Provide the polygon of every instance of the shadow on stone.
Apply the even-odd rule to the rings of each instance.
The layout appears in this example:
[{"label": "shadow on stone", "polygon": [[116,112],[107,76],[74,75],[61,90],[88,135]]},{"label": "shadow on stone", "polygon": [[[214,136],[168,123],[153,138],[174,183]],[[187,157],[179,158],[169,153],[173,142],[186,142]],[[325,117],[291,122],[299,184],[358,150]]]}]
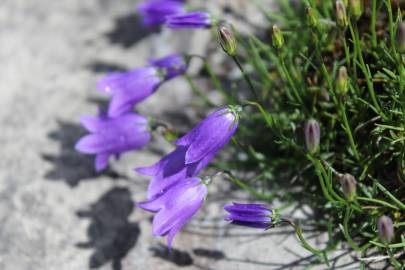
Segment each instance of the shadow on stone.
[{"label": "shadow on stone", "polygon": [[130,191],[126,188],[113,188],[105,194],[95,203],[91,205],[90,210],[83,210],[76,213],[80,218],[89,218],[91,223],[87,230],[88,238],[87,242],[76,244],[80,248],[93,248],[94,252],[91,257],[89,263],[89,268],[97,268],[111,261],[114,270],[119,270],[122,268],[121,263],[122,259],[126,256],[130,249],[135,246],[140,234],[140,229],[137,223],[133,223],[129,222],[128,218],[134,207],[134,202],[132,201]]},{"label": "shadow on stone", "polygon": [[195,248],[197,249],[193,249],[194,256],[195,255],[201,257],[205,257],[210,259],[217,260],[225,259],[226,258],[225,254],[221,251],[217,250],[213,250],[201,248]]},{"label": "shadow on stone", "polygon": [[152,252],[154,257],[158,257],[164,260],[169,261],[177,265],[178,266],[188,266],[193,264],[193,260],[189,253],[172,248],[170,251],[167,246],[160,244],[159,245],[159,246],[149,248]]},{"label": "shadow on stone", "polygon": [[127,178],[109,169],[101,173],[95,172],[93,162],[94,164],[94,156],[84,155],[76,151],[74,147],[79,138],[86,134],[86,130],[78,124],[62,121],[58,121],[58,129],[47,134],[49,138],[60,143],[60,149],[58,154],[41,153],[42,158],[53,164],[53,168],[45,174],[46,179],[58,181],[58,180],[65,181],[69,186],[73,187],[77,186],[80,181],[87,179],[94,178],[101,175],[105,175],[114,179],[119,178]]},{"label": "shadow on stone", "polygon": [[112,44],[116,44],[120,45],[125,48],[129,48],[144,38],[153,33],[160,30],[157,28],[151,28],[143,26],[137,14],[128,14],[121,17],[115,18],[115,25],[114,29],[106,34],[106,36]]},{"label": "shadow on stone", "polygon": [[127,71],[127,68],[124,66],[119,64],[102,61],[97,61],[99,60],[95,61],[85,66],[95,73],[99,73],[103,74],[111,72],[122,72]]}]

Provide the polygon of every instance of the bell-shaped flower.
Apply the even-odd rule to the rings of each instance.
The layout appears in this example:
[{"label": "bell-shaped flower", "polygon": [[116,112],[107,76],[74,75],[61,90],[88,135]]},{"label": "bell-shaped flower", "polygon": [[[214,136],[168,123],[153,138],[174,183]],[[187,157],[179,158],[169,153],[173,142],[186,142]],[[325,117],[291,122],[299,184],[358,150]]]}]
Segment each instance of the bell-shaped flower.
[{"label": "bell-shaped flower", "polygon": [[133,113],[127,113],[114,118],[111,118],[104,116],[95,117],[85,116],[81,118],[81,123],[91,134],[86,135],[79,140],[75,146],[76,150],[83,153],[96,155],[95,162],[95,167],[96,171],[100,171],[104,169],[108,166],[108,160],[111,155],[119,156],[121,153],[136,149],[139,149],[148,143],[151,138],[151,134],[149,130],[147,119],[141,115]]},{"label": "bell-shaped flower", "polygon": [[143,24],[148,26],[159,25],[165,23],[167,15],[168,16],[185,12],[183,1],[169,0],[149,0],[145,1],[138,5],[138,11],[142,18]]},{"label": "bell-shaped flower", "polygon": [[272,221],[272,216],[273,212],[269,209],[268,209],[266,205],[260,204],[243,204],[235,203],[225,206],[224,209],[230,214],[224,219],[231,222],[231,224],[249,227],[256,228],[266,229],[271,227]]},{"label": "bell-shaped flower", "polygon": [[186,71],[186,65],[182,55],[174,54],[158,59],[150,61],[151,66],[141,68],[137,68],[128,72],[114,72],[100,79],[97,83],[97,88],[101,91],[112,96],[112,97],[108,110],[108,114],[111,118],[130,111],[131,111],[136,104],[142,101],[154,93],[163,82],[173,78],[182,74]]},{"label": "bell-shaped flower", "polygon": [[213,19],[209,13],[200,11],[192,11],[194,12],[182,13],[184,14],[179,14],[168,16],[166,20],[166,24],[169,28],[178,29],[202,28],[207,28],[212,26],[213,24]]},{"label": "bell-shaped flower", "polygon": [[167,236],[169,249],[171,247],[172,241],[175,235],[193,216],[201,207],[205,199],[207,192],[207,188],[199,178],[189,178],[176,184],[163,193],[155,196],[151,199],[147,201],[139,203],[138,207],[151,212],[156,213],[153,220],[153,234],[156,236]]},{"label": "bell-shaped flower", "polygon": [[158,162],[152,166],[136,169],[141,174],[154,177],[149,184],[147,197],[151,198],[167,189],[181,180],[192,177],[197,176],[200,171],[205,168],[218,151],[227,143],[236,131],[239,117],[234,108],[227,107],[218,110],[211,114],[184,136],[173,143],[178,146],[176,149],[164,157]]}]

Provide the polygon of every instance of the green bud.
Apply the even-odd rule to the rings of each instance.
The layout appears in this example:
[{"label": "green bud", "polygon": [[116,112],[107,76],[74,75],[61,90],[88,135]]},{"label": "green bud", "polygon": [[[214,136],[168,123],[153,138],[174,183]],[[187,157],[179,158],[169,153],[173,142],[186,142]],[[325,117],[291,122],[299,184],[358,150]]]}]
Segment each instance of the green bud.
[{"label": "green bud", "polygon": [[347,27],[348,23],[348,21],[346,13],[346,6],[343,2],[342,0],[337,0],[335,4],[336,12],[336,21],[339,28],[344,29]]},{"label": "green bud", "polygon": [[232,32],[226,25],[222,24],[221,23],[218,27],[218,32],[222,49],[230,56],[235,56],[236,54],[237,47],[237,43],[235,38]]},{"label": "green bud", "polygon": [[350,174],[346,173],[340,178],[340,182],[342,187],[343,193],[348,200],[351,201],[356,197],[356,181],[354,177]]},{"label": "green bud", "polygon": [[401,53],[405,53],[405,22],[403,22],[398,25],[397,37],[396,35],[397,45],[398,51]]},{"label": "green bud", "polygon": [[350,0],[350,9],[351,13],[356,20],[357,20],[362,16],[363,10],[363,0]]},{"label": "green bud", "polygon": [[308,6],[306,10],[307,15],[308,23],[311,28],[317,29],[319,25],[319,23],[318,18],[316,14],[310,6]]},{"label": "green bud", "polygon": [[347,70],[345,66],[343,66],[339,68],[336,84],[336,93],[340,96],[345,96],[347,93],[349,89],[349,82],[348,77]]},{"label": "green bud", "polygon": [[284,39],[283,34],[279,27],[277,25],[273,25],[272,30],[272,42],[273,46],[277,49],[281,49],[283,47],[284,43]]}]

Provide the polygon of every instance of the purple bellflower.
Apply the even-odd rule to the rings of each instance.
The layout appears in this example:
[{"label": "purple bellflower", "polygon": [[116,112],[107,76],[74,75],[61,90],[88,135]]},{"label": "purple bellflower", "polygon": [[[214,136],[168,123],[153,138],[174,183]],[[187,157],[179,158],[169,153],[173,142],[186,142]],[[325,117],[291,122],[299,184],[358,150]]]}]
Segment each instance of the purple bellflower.
[{"label": "purple bellflower", "polygon": [[97,172],[105,169],[108,165],[109,156],[114,155],[118,156],[122,153],[127,151],[141,148],[149,142],[151,135],[148,129],[148,121],[144,116],[133,113],[127,113],[114,118],[109,118],[106,116],[93,117],[89,116],[82,116],[81,121],[82,125],[92,134],[86,135],[79,140],[75,146],[76,150],[83,153],[96,155],[95,162],[95,168]]},{"label": "purple bellflower", "polygon": [[180,180],[197,176],[200,171],[205,168],[218,151],[223,148],[233,135],[236,130],[238,123],[238,113],[234,107],[230,107],[220,109],[211,114],[196,126],[187,134],[173,143],[178,146],[176,149],[164,157],[158,162],[152,166],[136,169],[141,174],[153,177],[148,187],[148,199],[158,194],[162,193]]},{"label": "purple bellflower", "polygon": [[169,249],[176,233],[189,221],[202,205],[205,199],[207,192],[207,188],[199,178],[189,178],[173,186],[165,192],[147,201],[139,203],[138,207],[156,214],[153,220],[153,234],[156,236],[168,236],[168,243]]},{"label": "purple bellflower", "polygon": [[212,26],[213,22],[213,20],[210,14],[206,12],[199,11],[195,11],[193,12],[188,12],[188,13],[172,15],[167,17],[166,21],[166,25],[170,28],[177,29],[200,28],[207,28]]},{"label": "purple bellflower", "polygon": [[142,17],[143,24],[148,26],[159,25],[165,23],[167,15],[168,16],[186,12],[185,11],[183,1],[175,0],[149,0],[142,3],[138,5],[138,11]]},{"label": "purple bellflower", "polygon": [[135,105],[148,97],[155,92],[162,83],[177,76],[179,76],[185,72],[187,68],[184,60],[182,56],[177,54],[173,54],[159,59],[151,60],[150,62],[151,66],[141,68],[137,68],[128,72],[114,72],[100,79],[97,83],[97,88],[101,91],[112,96],[112,97],[108,110],[108,114],[111,118],[122,114],[131,111]]},{"label": "purple bellflower", "polygon": [[265,205],[261,204],[244,204],[234,203],[231,205],[227,205],[223,208],[230,214],[224,219],[231,222],[231,224],[250,227],[255,228],[267,229],[267,228],[271,227],[272,222],[272,218],[273,212],[266,207]]}]

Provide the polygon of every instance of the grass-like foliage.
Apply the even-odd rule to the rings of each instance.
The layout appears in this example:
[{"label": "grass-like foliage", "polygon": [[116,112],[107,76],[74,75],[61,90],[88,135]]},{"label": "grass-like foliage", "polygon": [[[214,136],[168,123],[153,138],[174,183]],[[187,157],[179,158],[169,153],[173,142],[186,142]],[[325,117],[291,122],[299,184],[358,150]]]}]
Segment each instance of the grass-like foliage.
[{"label": "grass-like foliage", "polygon": [[[238,48],[235,55],[232,50],[230,56],[244,74],[238,88],[251,89],[250,93],[240,90],[225,91],[219,80],[206,65],[214,86],[223,93],[228,104],[242,104],[246,107],[237,133],[234,138],[235,152],[243,152],[246,158],[239,162],[236,156],[228,162],[220,162],[216,164],[220,169],[233,171],[232,181],[261,200],[277,200],[288,206],[292,204],[309,205],[316,213],[313,223],[319,229],[328,232],[329,238],[323,251],[327,253],[334,250],[344,241],[355,253],[364,268],[368,263],[382,259],[397,269],[403,269],[405,242],[405,94],[404,37],[397,33],[402,21],[401,1],[380,0],[356,1],[306,1],[294,6],[287,1],[280,0],[278,12],[261,9],[268,20],[268,31],[264,34],[241,35],[233,28]],[[384,241],[384,237],[378,234],[378,219],[382,216],[387,216],[393,221],[394,235]],[[310,120],[320,126],[320,137],[315,126],[304,126]],[[251,178],[240,176],[243,171],[253,173]],[[362,5],[356,8],[356,2]]]}]

